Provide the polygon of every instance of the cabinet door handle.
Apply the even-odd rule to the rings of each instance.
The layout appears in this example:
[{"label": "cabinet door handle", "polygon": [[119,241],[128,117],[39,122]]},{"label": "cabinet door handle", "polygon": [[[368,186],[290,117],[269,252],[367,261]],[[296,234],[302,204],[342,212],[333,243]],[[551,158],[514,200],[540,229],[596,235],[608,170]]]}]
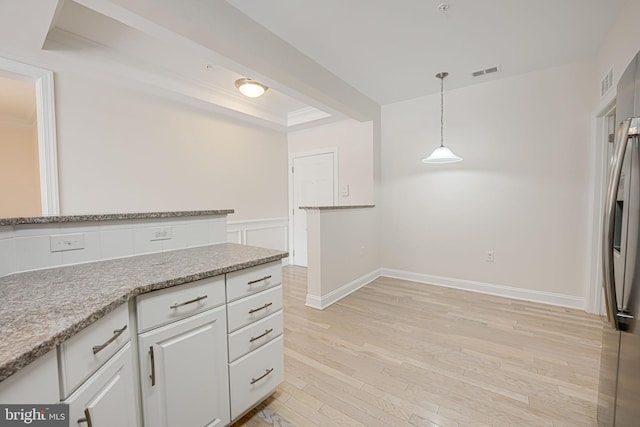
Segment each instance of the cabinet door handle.
[{"label": "cabinet door handle", "polygon": [[250,337],[252,338],[248,341],[252,342],[257,340],[267,335],[273,331],[273,328],[269,329],[266,329],[264,333],[256,337]]},{"label": "cabinet door handle", "polygon": [[174,309],[182,306],[190,304],[206,299],[209,296],[207,295],[203,295],[205,296],[200,296],[191,300],[181,303],[175,303],[174,305],[170,306],[170,309]]},{"label": "cabinet door handle", "polygon": [[155,386],[156,375],[155,374],[155,362],[153,346],[150,346],[149,352],[150,356],[151,368],[151,372],[150,376],[151,380],[151,387]]},{"label": "cabinet door handle", "polygon": [[249,314],[253,314],[254,313],[265,309],[272,305],[274,303],[268,302],[270,303],[267,303],[263,306],[256,309],[251,309],[249,312]]},{"label": "cabinet door handle", "polygon": [[246,283],[249,285],[250,285],[264,281],[269,279],[273,276],[271,275],[267,275],[269,276],[265,276],[259,279],[253,280]]},{"label": "cabinet door handle", "polygon": [[113,331],[113,335],[111,338],[101,345],[91,347],[94,355],[96,354],[105,348],[114,341],[127,329],[127,325],[125,325],[120,329],[118,329]]},{"label": "cabinet door handle", "polygon": [[252,378],[251,382],[249,383],[252,385],[264,378],[273,372],[274,368],[269,368],[271,369],[267,369],[265,373],[259,377],[257,378]]},{"label": "cabinet door handle", "polygon": [[85,417],[77,420],[77,422],[78,424],[84,422],[86,422],[88,427],[93,427],[92,424],[92,422],[89,410],[88,411],[88,408],[84,410]]}]

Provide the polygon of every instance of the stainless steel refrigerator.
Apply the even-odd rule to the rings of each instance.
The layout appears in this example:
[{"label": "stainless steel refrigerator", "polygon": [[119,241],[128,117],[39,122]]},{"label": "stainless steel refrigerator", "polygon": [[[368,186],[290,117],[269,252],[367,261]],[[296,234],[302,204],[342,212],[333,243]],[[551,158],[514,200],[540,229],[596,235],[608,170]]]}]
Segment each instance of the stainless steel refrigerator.
[{"label": "stainless steel refrigerator", "polygon": [[640,315],[640,252],[639,248],[640,202],[640,53],[633,60],[621,77],[617,87],[616,108],[616,131],[614,153],[611,161],[604,212],[604,223],[602,241],[603,268],[607,321],[603,331],[603,339],[598,406],[598,426],[640,426],[640,326],[637,319]]}]

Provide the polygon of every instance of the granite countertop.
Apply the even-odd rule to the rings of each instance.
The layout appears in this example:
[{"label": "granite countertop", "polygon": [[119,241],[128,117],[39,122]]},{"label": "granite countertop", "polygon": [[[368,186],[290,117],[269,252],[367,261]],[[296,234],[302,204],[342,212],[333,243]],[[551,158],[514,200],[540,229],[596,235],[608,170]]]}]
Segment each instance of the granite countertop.
[{"label": "granite countertop", "polygon": [[181,211],[163,212],[133,213],[115,214],[72,215],[70,216],[54,216],[34,217],[0,218],[0,226],[6,226],[28,224],[41,224],[58,223],[81,222],[98,221],[121,220],[153,219],[186,217],[234,214],[234,209],[226,209],[224,210]]},{"label": "granite countertop", "polygon": [[312,210],[330,210],[347,209],[368,208],[372,208],[376,206],[374,205],[341,205],[337,206],[300,206],[299,209]]},{"label": "granite countertop", "polygon": [[173,286],[281,259],[287,256],[287,252],[230,243],[213,245],[49,269],[15,274],[0,278],[0,337],[0,381],[2,381],[122,304],[140,294]]}]

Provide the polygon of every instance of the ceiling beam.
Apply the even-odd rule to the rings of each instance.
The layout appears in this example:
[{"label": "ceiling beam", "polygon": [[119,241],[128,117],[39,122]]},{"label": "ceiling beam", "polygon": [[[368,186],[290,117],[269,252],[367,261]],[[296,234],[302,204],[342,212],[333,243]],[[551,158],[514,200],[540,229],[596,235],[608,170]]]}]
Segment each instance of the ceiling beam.
[{"label": "ceiling beam", "polygon": [[168,43],[202,49],[227,58],[231,63],[225,64],[240,73],[248,73],[247,77],[262,79],[264,83],[278,90],[293,96],[302,95],[356,120],[365,121],[377,119],[380,113],[380,106],[329,71],[248,17],[225,1],[167,0],[76,0],[76,2],[148,34],[155,36]]}]

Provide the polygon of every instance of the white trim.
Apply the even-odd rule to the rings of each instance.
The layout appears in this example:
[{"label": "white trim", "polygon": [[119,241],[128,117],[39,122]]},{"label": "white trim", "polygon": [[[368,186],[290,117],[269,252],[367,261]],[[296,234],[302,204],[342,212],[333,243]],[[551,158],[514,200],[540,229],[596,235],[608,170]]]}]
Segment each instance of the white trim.
[{"label": "white trim", "polygon": [[307,295],[305,305],[315,309],[323,310],[350,294],[381,277],[393,278],[431,285],[457,289],[507,298],[576,309],[585,310],[585,298],[553,293],[473,281],[385,268],[380,268],[358,278],[323,296]]},{"label": "white trim", "polygon": [[380,276],[406,280],[427,284],[470,291],[475,292],[509,298],[578,309],[584,310],[585,304],[584,298],[573,296],[540,291],[493,284],[461,279],[451,278],[426,274],[383,268],[381,271]]},{"label": "white trim", "polygon": [[294,253],[295,249],[294,232],[294,219],[292,213],[294,208],[293,191],[293,173],[292,171],[294,159],[304,157],[326,154],[333,154],[334,186],[333,197],[334,201],[334,205],[338,205],[339,191],[339,178],[338,169],[339,165],[338,156],[338,147],[336,146],[301,152],[289,153],[288,166],[288,190],[289,208],[288,212],[289,216],[289,227],[288,246],[291,252],[289,258],[289,262],[291,265],[295,265],[295,257]]},{"label": "white trim", "polygon": [[327,294],[319,297],[317,296],[307,294],[305,305],[315,309],[323,310],[338,301],[375,280],[381,276],[381,269],[377,269],[354,280]]},{"label": "white trim", "polygon": [[12,73],[30,77],[35,82],[39,156],[41,191],[42,216],[60,215],[59,202],[57,151],[55,117],[54,86],[53,72],[36,67],[0,57],[0,70],[5,70]]},{"label": "white trim", "polygon": [[586,294],[585,311],[600,315],[604,314],[603,309],[602,273],[601,254],[601,238],[603,218],[603,198],[607,184],[608,158],[607,154],[608,136],[606,118],[615,108],[615,91],[610,91],[608,95],[600,101],[598,109],[592,116],[592,139],[594,158],[592,180],[592,189],[590,199],[590,224],[588,240],[589,244],[588,253],[588,288]]},{"label": "white trim", "polygon": [[312,106],[308,106],[288,113],[288,117],[287,124],[289,127],[307,123],[321,119],[323,119],[332,116],[330,114],[323,111]]},{"label": "white trim", "polygon": [[[247,232],[253,231],[275,229],[281,229],[285,246],[282,250],[288,251],[289,219],[285,217],[283,218],[273,218],[231,221],[227,221],[227,241],[232,241],[229,239],[234,238],[233,243],[247,244]],[[273,247],[277,246],[276,242],[274,242]],[[285,264],[289,262],[286,257],[287,262]]]}]

